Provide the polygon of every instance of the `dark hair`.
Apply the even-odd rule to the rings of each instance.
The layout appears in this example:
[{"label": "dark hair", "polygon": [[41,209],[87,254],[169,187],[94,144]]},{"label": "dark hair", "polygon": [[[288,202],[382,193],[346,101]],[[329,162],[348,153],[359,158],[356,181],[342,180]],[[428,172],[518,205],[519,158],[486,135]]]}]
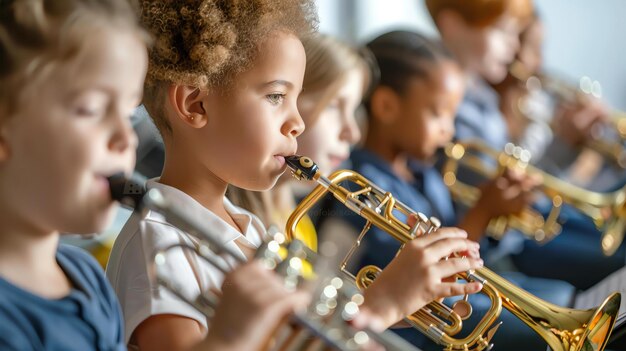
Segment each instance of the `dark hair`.
[{"label": "dark hair", "polygon": [[[376,67],[372,67],[377,79],[377,86],[386,86],[392,89],[397,93],[401,95],[405,93],[411,78],[428,78],[428,69],[427,64],[452,59],[451,55],[438,41],[434,41],[418,33],[409,31],[393,31],[381,35],[365,45],[374,58]],[[370,90],[370,94],[364,97],[364,104],[369,114],[371,94],[376,88]]]}]

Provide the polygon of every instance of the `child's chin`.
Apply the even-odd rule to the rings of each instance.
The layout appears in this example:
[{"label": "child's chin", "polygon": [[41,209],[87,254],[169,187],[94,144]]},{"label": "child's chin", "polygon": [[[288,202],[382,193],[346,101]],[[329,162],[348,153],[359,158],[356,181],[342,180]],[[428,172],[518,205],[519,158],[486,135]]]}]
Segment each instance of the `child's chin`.
[{"label": "child's chin", "polygon": [[232,185],[236,186],[236,187],[252,191],[264,191],[272,189],[276,184],[280,178],[285,172],[274,172],[270,174],[265,174],[262,178],[260,177],[254,180],[250,179],[240,179],[237,183],[233,182]]},{"label": "child's chin", "polygon": [[500,83],[506,78],[507,74],[507,69],[505,68],[501,68],[497,67],[499,68],[494,68],[488,73],[486,77],[484,77],[489,83],[496,84]]},{"label": "child's chin", "polygon": [[97,213],[92,214],[90,220],[86,223],[83,224],[85,228],[78,233],[86,233],[86,235],[93,235],[93,233],[101,233],[107,229],[112,223],[115,215],[117,212],[118,206],[112,203],[110,206],[105,209],[97,211]]},{"label": "child's chin", "polygon": [[264,191],[271,190],[276,185],[279,178],[279,175],[278,177],[274,177],[264,184],[259,184],[259,189],[255,191]]},{"label": "child's chin", "polygon": [[235,186],[246,190],[253,191],[264,191],[272,189],[276,184],[279,178],[280,178],[280,174],[273,177],[259,181],[249,182],[242,182],[239,184],[233,183],[231,184]]}]

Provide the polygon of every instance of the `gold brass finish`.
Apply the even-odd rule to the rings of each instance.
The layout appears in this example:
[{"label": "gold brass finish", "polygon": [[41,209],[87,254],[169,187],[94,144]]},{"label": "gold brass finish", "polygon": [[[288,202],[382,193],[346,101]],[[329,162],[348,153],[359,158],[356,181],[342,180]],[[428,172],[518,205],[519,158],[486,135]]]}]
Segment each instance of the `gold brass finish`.
[{"label": "gold brass finish", "polygon": [[[604,232],[601,241],[603,253],[608,256],[612,255],[621,244],[626,226],[626,190],[622,189],[609,193],[593,192],[568,183],[527,163],[530,155],[525,155],[523,150],[511,144],[507,144],[504,151],[500,152],[492,149],[480,140],[451,144],[446,147],[447,160],[442,170],[444,181],[456,199],[467,206],[474,204],[480,195],[480,190],[457,180],[457,172],[460,164],[487,178],[492,178],[505,167],[516,167],[541,179],[540,191],[551,199],[552,208],[546,219],[538,211],[527,207],[520,215],[497,218],[494,223],[490,223],[490,231],[494,237],[499,238],[510,228],[517,229],[529,237],[540,242],[547,242],[560,233],[561,227],[557,222],[562,204],[566,202],[591,218],[596,226]],[[497,170],[485,161],[492,160],[497,164]]]}]

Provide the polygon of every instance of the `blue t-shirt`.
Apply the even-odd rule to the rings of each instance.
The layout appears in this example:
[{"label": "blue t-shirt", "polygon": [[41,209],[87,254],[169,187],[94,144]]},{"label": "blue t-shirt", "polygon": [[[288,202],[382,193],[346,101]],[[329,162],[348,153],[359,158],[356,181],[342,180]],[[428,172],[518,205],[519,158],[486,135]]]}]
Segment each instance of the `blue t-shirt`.
[{"label": "blue t-shirt", "polygon": [[499,99],[495,91],[482,80],[476,79],[468,88],[463,100],[458,108],[455,121],[455,138],[460,141],[473,140],[483,140],[487,145],[496,150],[503,150],[504,146],[509,140],[508,129],[504,118],[499,109]]},{"label": "blue t-shirt", "polygon": [[65,297],[58,299],[46,299],[19,288],[0,277],[0,350],[55,350],[64,351],[75,350],[79,351],[94,350],[126,350],[123,335],[121,312],[115,295],[98,264],[90,255],[78,248],[60,244],[56,255],[57,261],[73,285],[71,292]]}]

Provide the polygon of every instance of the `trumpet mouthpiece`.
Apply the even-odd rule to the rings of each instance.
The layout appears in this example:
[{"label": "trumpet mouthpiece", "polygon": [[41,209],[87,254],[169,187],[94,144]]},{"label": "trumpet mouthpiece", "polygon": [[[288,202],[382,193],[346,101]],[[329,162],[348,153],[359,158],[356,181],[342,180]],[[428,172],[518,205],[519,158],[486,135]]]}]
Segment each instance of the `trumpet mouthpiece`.
[{"label": "trumpet mouthpiece", "polygon": [[294,177],[299,180],[315,180],[319,172],[319,168],[310,158],[305,156],[294,155],[285,158],[285,162],[292,172]]},{"label": "trumpet mouthpiece", "polygon": [[112,199],[132,208],[135,208],[141,204],[141,200],[146,192],[146,178],[142,175],[135,173],[131,177],[127,177],[124,173],[117,173],[107,178],[109,185],[110,194]]}]

